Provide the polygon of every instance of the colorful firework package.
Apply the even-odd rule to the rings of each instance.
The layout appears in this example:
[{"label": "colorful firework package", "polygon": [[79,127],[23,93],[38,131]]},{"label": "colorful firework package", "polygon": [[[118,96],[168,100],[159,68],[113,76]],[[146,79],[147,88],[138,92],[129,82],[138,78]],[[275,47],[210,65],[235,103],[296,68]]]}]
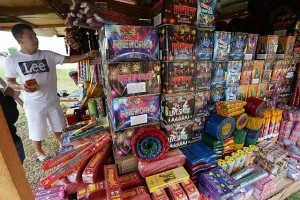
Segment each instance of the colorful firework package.
[{"label": "colorful firework package", "polygon": [[244,59],[247,60],[253,60],[255,57],[255,55],[257,44],[258,39],[259,35],[257,34],[248,34],[248,36],[246,44],[246,48],[245,55]]},{"label": "colorful firework package", "polygon": [[293,58],[294,46],[296,38],[296,36],[280,36],[278,40],[278,45],[277,50],[276,59],[281,60],[285,59],[289,59]]},{"label": "colorful firework package", "polygon": [[275,59],[277,50],[279,36],[273,35],[269,35],[265,36],[259,36],[257,47],[256,55],[256,59],[262,60]]},{"label": "colorful firework package", "polygon": [[137,96],[117,98],[112,100],[112,102],[108,102],[110,108],[111,106],[110,113],[111,120],[114,130],[117,131],[122,130],[129,127],[142,124],[152,123],[160,121],[160,95],[144,95],[142,96]]},{"label": "colorful firework package", "polygon": [[267,90],[268,84],[266,83],[261,83],[259,84],[258,85],[257,94],[256,96],[261,99],[265,99],[263,98],[266,97]]},{"label": "colorful firework package", "polygon": [[159,28],[159,50],[160,54],[159,56],[159,60],[164,61],[169,61],[190,60],[195,60],[195,44],[197,32],[197,29],[192,27],[187,26],[173,25],[166,25]]},{"label": "colorful firework package", "polygon": [[183,121],[170,124],[162,124],[162,128],[166,134],[168,138],[169,143],[171,148],[175,148],[184,146],[190,143],[192,138],[192,120],[185,120],[187,121]]},{"label": "colorful firework package", "polygon": [[236,100],[238,96],[238,87],[227,87],[225,90],[225,98],[226,102],[228,100]]},{"label": "colorful firework package", "polygon": [[265,102],[262,100],[258,98],[254,97],[250,97],[246,99],[247,103],[245,107],[245,109],[247,112],[248,113],[255,117],[261,117],[266,107],[266,102]]},{"label": "colorful firework package", "polygon": [[195,90],[195,77],[196,71],[195,62],[189,61],[179,61],[175,62],[161,62],[162,72],[162,87],[163,93],[167,94],[171,94],[183,92],[194,92]]},{"label": "colorful firework package", "polygon": [[253,65],[253,61],[244,61],[243,64],[241,72],[240,83],[241,85],[245,85],[250,84],[252,76]]},{"label": "colorful firework package", "polygon": [[230,47],[229,60],[243,60],[245,55],[246,44],[248,35],[248,33],[244,33],[234,32],[236,33],[231,33],[231,43]]},{"label": "colorful firework package", "polygon": [[195,101],[194,114],[195,118],[197,116],[205,116],[209,115],[209,111],[210,97],[210,90],[207,88],[203,88],[203,89],[196,92],[195,95]]},{"label": "colorful firework package", "polygon": [[160,62],[118,62],[120,63],[104,64],[104,76],[106,77],[105,82],[106,93],[110,96],[110,99],[114,99],[120,97],[133,96],[138,95],[153,94],[160,93]]},{"label": "colorful firework package", "polygon": [[214,34],[214,46],[213,57],[213,61],[228,61],[229,57],[230,44],[231,38],[231,33],[229,32],[219,31],[215,31]]},{"label": "colorful firework package", "polygon": [[154,61],[158,61],[158,45],[157,28],[152,27],[148,26],[140,26],[118,25],[104,25],[101,30],[99,40],[100,38],[100,44],[102,51],[101,53],[104,60],[110,63],[112,62],[133,61],[147,61],[145,62]]},{"label": "colorful firework package", "polygon": [[264,66],[264,61],[255,60],[253,63],[252,77],[251,84],[257,84],[261,82],[261,76]]},{"label": "colorful firework package", "polygon": [[205,131],[206,117],[195,117],[193,121],[192,130],[193,134],[192,132],[192,139],[199,138],[201,138],[202,135]]},{"label": "colorful firework package", "polygon": [[271,81],[274,82],[278,81],[280,79],[285,79],[287,72],[287,62],[283,60],[277,60],[274,66],[273,72],[272,74]]},{"label": "colorful firework package", "polygon": [[242,61],[229,61],[228,63],[227,70],[227,74],[226,87],[234,86],[236,87],[240,85],[240,77],[242,66]]},{"label": "colorful firework package", "polygon": [[297,64],[295,60],[289,60],[291,61],[287,61],[287,74],[285,78],[290,79],[290,78],[294,78],[295,77],[295,73],[297,68]]},{"label": "colorful firework package", "polygon": [[193,118],[194,112],[195,99],[193,93],[186,93],[184,94],[163,95],[162,96],[161,106],[162,110],[161,116],[163,120],[166,124],[182,121],[186,120],[190,120]]},{"label": "colorful firework package", "polygon": [[272,73],[274,71],[270,70],[263,70],[262,72],[261,79],[261,83],[269,83],[271,79]]},{"label": "colorful firework package", "polygon": [[197,32],[197,38],[195,50],[196,58],[199,60],[210,60],[212,59],[213,51],[214,46],[213,48],[214,33],[213,31],[203,30],[198,29]]},{"label": "colorful firework package", "polygon": [[228,62],[215,62],[213,67],[212,72],[211,85],[225,84],[226,79],[226,75],[228,64]]},{"label": "colorful firework package", "polygon": [[298,60],[296,61],[300,60],[300,36],[296,36],[294,47],[294,51],[293,56],[294,60]]},{"label": "colorful firework package", "polygon": [[214,110],[215,108],[215,103],[219,101],[224,101],[225,99],[225,84],[221,85],[215,85],[211,86],[211,108],[209,109]]},{"label": "colorful firework package", "polygon": [[195,84],[196,90],[198,90],[204,87],[209,87],[210,85],[211,79],[212,67],[213,63],[210,61],[197,61],[196,64],[196,86]]},{"label": "colorful firework package", "polygon": [[153,6],[155,15],[154,20],[154,27],[158,26],[162,24],[175,24],[179,25],[184,24],[190,26],[195,26],[196,24],[197,4],[198,0],[194,0],[188,1],[180,0],[178,1],[156,1],[156,2]]},{"label": "colorful firework package", "polygon": [[238,95],[237,99],[240,100],[241,100],[245,101],[248,96],[248,86],[250,85],[240,85],[238,89]]},{"label": "colorful firework package", "polygon": [[215,26],[215,20],[216,4],[216,0],[207,1],[205,0],[198,0],[197,9],[197,24],[196,22],[197,27],[202,28],[214,28]]}]

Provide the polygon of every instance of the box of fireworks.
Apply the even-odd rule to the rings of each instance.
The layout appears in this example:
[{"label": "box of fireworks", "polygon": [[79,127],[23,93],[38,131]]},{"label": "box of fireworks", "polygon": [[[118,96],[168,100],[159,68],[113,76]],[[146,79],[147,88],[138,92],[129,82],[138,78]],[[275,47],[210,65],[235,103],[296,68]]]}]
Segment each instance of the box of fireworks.
[{"label": "box of fireworks", "polygon": [[274,66],[276,62],[276,60],[265,60],[264,63],[264,68],[262,69],[267,70],[273,70],[274,68]]},{"label": "box of fireworks", "polygon": [[277,50],[279,36],[273,35],[268,35],[266,36],[259,36],[257,47],[256,55],[256,59],[260,60],[264,60],[275,59]]},{"label": "box of fireworks", "polygon": [[229,61],[228,63],[227,72],[226,77],[227,75],[226,82],[226,87],[231,87],[233,86],[238,87],[240,84],[240,78],[242,65],[242,61]]},{"label": "box of fireworks", "polygon": [[170,95],[164,94],[162,95],[161,106],[161,112],[162,112],[161,116],[164,122],[167,124],[181,121],[190,120],[193,118],[194,112],[195,101],[194,94],[192,93],[187,93],[183,94],[174,94]]},{"label": "box of fireworks", "polygon": [[144,186],[140,186],[138,187],[124,191],[123,193],[122,191],[122,200],[141,200],[139,199],[147,200],[151,200],[151,198],[146,187]]},{"label": "box of fireworks", "polygon": [[258,84],[258,86],[257,97],[261,99],[265,99],[264,98],[266,95],[267,91],[268,83],[262,83]]},{"label": "box of fireworks", "polygon": [[285,79],[287,72],[287,62],[283,60],[277,60],[274,66],[274,69],[272,74],[271,81],[274,82],[278,81],[280,79]]},{"label": "box of fireworks", "polygon": [[293,58],[295,39],[296,41],[296,36],[280,36],[278,40],[278,45],[277,50],[276,59],[280,60],[291,59]]},{"label": "box of fireworks", "polygon": [[293,56],[294,60],[299,61],[300,59],[300,36],[296,36],[294,47],[294,48],[293,52],[294,50]]},{"label": "box of fireworks", "polygon": [[166,134],[168,138],[170,145],[171,148],[175,148],[187,145],[191,142],[192,136],[192,120],[187,120],[185,121],[177,122],[170,124],[166,124],[162,123],[162,128]]},{"label": "box of fireworks", "polygon": [[106,200],[106,194],[105,181],[101,181],[93,184],[89,184],[86,189],[86,198],[89,200],[94,200],[100,197],[103,198],[103,196]]},{"label": "box of fireworks", "polygon": [[212,67],[211,81],[211,85],[225,84],[226,80],[226,75],[228,64],[228,62],[214,62],[213,69]]},{"label": "box of fireworks", "polygon": [[181,25],[196,26],[197,6],[197,1],[195,0],[189,1],[185,1],[179,0],[181,1],[168,0],[164,1],[160,0],[158,1],[154,1],[156,2],[153,6],[153,10],[155,15],[153,20],[153,24],[155,27],[160,25],[167,24]]},{"label": "box of fireworks", "polygon": [[246,102],[245,101],[237,100],[232,100],[228,101],[220,101],[216,103],[217,109],[222,109],[225,111],[223,112],[230,113],[236,111],[243,108],[246,104]]},{"label": "box of fireworks", "polygon": [[187,180],[189,179],[189,175],[182,165],[181,167],[180,167],[170,170],[147,177],[146,178],[146,182],[150,192],[151,193],[156,190],[157,190],[168,187],[169,186],[173,184],[183,182],[181,181]]},{"label": "box of fireworks", "polygon": [[77,183],[82,182],[82,174],[84,170],[88,163],[89,163],[90,159],[88,159],[88,160],[80,165],[77,165],[75,169],[70,172],[66,177],[69,182],[72,183]]},{"label": "box of fireworks", "polygon": [[87,199],[86,196],[87,188],[84,188],[80,189],[77,193],[77,200],[86,200]]},{"label": "box of fireworks", "polygon": [[121,176],[119,176],[119,180],[122,190],[127,190],[142,185],[142,180],[137,172],[133,172],[133,173],[126,174]]},{"label": "box of fireworks", "polygon": [[281,88],[279,88],[280,90],[279,97],[283,97],[290,96],[292,91],[292,86],[294,82],[294,80],[292,79],[285,79],[282,83]]},{"label": "box of fireworks", "polygon": [[138,171],[138,160],[133,156],[135,155],[130,155],[120,158],[115,158],[115,162],[118,168],[118,173],[121,175]]},{"label": "box of fireworks", "polygon": [[209,88],[203,88],[195,93],[195,99],[194,116],[196,117],[205,116],[209,115],[209,110],[210,96],[210,92]]},{"label": "box of fireworks", "polygon": [[214,34],[214,46],[213,57],[213,61],[228,61],[229,57],[230,45],[231,37],[231,33],[229,32],[219,31],[215,31]]},{"label": "box of fireworks", "polygon": [[106,195],[108,199],[121,199],[122,193],[121,184],[120,186],[117,170],[116,165],[104,165],[104,173],[105,181]]},{"label": "box of fireworks", "polygon": [[270,70],[263,70],[262,72],[261,79],[261,83],[269,83],[271,79],[272,73],[274,71]]},{"label": "box of fireworks", "polygon": [[108,146],[99,151],[92,157],[90,161],[87,165],[82,174],[82,178],[83,182],[88,183],[94,183],[104,178],[103,175],[103,169],[104,165],[107,160],[111,150],[110,145],[108,145]]},{"label": "box of fireworks", "polygon": [[159,128],[160,127],[160,123],[154,123],[150,124],[142,125],[138,126],[129,128],[119,131],[114,131],[112,127],[110,131],[112,138],[113,142],[114,156],[116,159],[125,156],[130,155],[132,154],[130,142],[131,142],[132,134],[134,131],[141,127],[155,127]]},{"label": "box of fireworks", "polygon": [[184,181],[180,183],[182,187],[186,193],[189,199],[193,199],[197,200],[201,198],[201,196],[197,188],[193,182],[189,179],[189,180]]},{"label": "box of fireworks", "polygon": [[231,35],[231,42],[230,47],[229,60],[243,60],[245,56],[245,52],[247,43],[248,33],[234,32],[232,32]]},{"label": "box of fireworks", "polygon": [[164,61],[168,61],[191,60],[195,60],[195,44],[197,33],[197,29],[192,27],[187,26],[173,25],[166,25],[159,28],[159,60]]},{"label": "box of fireworks", "polygon": [[175,94],[183,92],[194,92],[195,90],[195,81],[196,69],[195,62],[191,61],[179,61],[175,62],[161,62],[162,72],[162,89],[163,93],[168,94]]},{"label": "box of fireworks", "polygon": [[65,193],[64,191],[60,191],[55,193],[49,193],[41,196],[37,196],[36,195],[35,200],[43,200],[47,199],[56,200],[64,200],[65,198]]},{"label": "box of fireworks", "polygon": [[295,73],[297,68],[297,64],[295,60],[289,60],[291,61],[287,61],[287,73],[285,78],[288,79],[293,78],[295,77]]},{"label": "box of fireworks", "polygon": [[197,29],[197,38],[195,49],[196,59],[200,61],[201,60],[212,60],[213,48],[213,43],[214,35],[213,31]]},{"label": "box of fireworks", "polygon": [[103,65],[104,71],[104,76],[106,77],[105,82],[106,94],[110,96],[110,99],[120,98],[121,97],[141,95],[150,94],[155,94],[160,93],[160,82],[161,84],[160,75],[160,62],[115,62],[110,64],[107,63]]},{"label": "box of fireworks", "polygon": [[207,1],[205,0],[199,0],[197,4],[197,17],[196,26],[199,28],[215,28],[215,17],[216,9],[217,5],[216,0]]},{"label": "box of fireworks", "polygon": [[231,100],[237,100],[238,94],[238,87],[227,87],[225,91],[225,99],[226,101]]},{"label": "box of fireworks", "polygon": [[178,149],[174,149],[176,150],[171,150],[167,152],[165,158],[161,160],[155,161],[148,163],[139,161],[138,166],[139,171],[142,177],[146,177],[149,176],[165,171],[182,166],[183,166],[186,160],[186,156]]},{"label": "box of fireworks", "polygon": [[108,106],[110,109],[109,113],[112,121],[112,125],[115,131],[123,130],[123,129],[134,126],[142,124],[160,122],[160,95],[156,94],[154,95],[146,95],[127,97],[118,98],[114,99],[110,102],[108,100]]},{"label": "box of fireworks", "polygon": [[78,121],[77,116],[74,114],[65,114],[65,116],[66,122],[68,126],[75,125]]},{"label": "box of fireworks", "polygon": [[74,125],[67,126],[61,130],[63,131],[61,132],[67,132],[76,130],[81,128],[83,125],[80,121],[79,123],[74,124]]},{"label": "box of fireworks", "polygon": [[225,99],[225,84],[220,84],[222,85],[215,85],[211,86],[211,105],[210,109],[213,110],[217,109],[215,107],[215,103],[219,101],[224,101]]},{"label": "box of fireworks", "polygon": [[101,30],[99,36],[99,43],[101,47],[101,51],[102,59],[106,62],[112,63],[113,62],[143,61],[147,62],[154,61],[158,61],[158,43],[157,28],[152,27],[148,26],[136,26],[120,25],[116,25],[106,24]]},{"label": "box of fireworks", "polygon": [[202,89],[204,87],[209,87],[211,82],[211,76],[213,63],[210,61],[196,61],[196,82],[195,84],[196,90]]},{"label": "box of fireworks", "polygon": [[245,85],[250,84],[252,76],[253,62],[254,61],[244,61],[243,64],[241,72],[240,81],[240,85]]},{"label": "box of fireworks", "polygon": [[171,197],[172,199],[181,200],[188,200],[188,198],[184,191],[180,185],[180,184],[177,183],[175,184],[170,185],[167,189],[168,193]]},{"label": "box of fireworks", "polygon": [[54,187],[49,189],[50,190],[45,190],[40,183],[39,183],[34,192],[34,196],[37,197],[42,197],[48,194],[55,193],[59,193],[64,192],[65,188],[65,186],[63,185],[58,185]]},{"label": "box of fireworks", "polygon": [[245,55],[244,59],[247,60],[253,60],[255,57],[256,48],[259,35],[257,34],[248,34],[248,37],[246,41],[246,46]]},{"label": "box of fireworks", "polygon": [[275,84],[273,83],[269,83],[268,85],[267,92],[266,96],[268,100],[271,100],[271,98],[274,92],[275,88]]},{"label": "box of fireworks", "polygon": [[204,134],[205,131],[206,117],[195,117],[193,122],[192,129],[192,139],[194,139],[201,138],[202,134]]},{"label": "box of fireworks", "polygon": [[155,191],[153,192],[152,192],[151,196],[153,200],[169,200],[169,198],[167,194],[164,189],[160,189]]},{"label": "box of fireworks", "polygon": [[88,99],[87,103],[89,114],[95,118],[104,117],[105,117],[105,112],[104,103],[102,97],[92,97]]},{"label": "box of fireworks", "polygon": [[245,100],[247,99],[248,95],[248,89],[249,85],[240,85],[238,89],[238,95],[237,99],[240,100],[246,101]]},{"label": "box of fireworks", "polygon": [[261,82],[261,76],[264,66],[264,61],[256,60],[253,61],[253,66],[252,75],[251,84],[257,84]]},{"label": "box of fireworks", "polygon": [[259,85],[257,84],[255,85],[248,85],[248,92],[247,96],[250,97],[256,97],[257,96],[258,88]]}]

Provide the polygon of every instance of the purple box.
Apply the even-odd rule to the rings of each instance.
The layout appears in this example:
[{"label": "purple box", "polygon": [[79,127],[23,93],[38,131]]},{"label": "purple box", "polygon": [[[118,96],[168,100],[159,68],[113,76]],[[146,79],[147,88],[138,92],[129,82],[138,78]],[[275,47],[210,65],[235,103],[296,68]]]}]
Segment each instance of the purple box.
[{"label": "purple box", "polygon": [[99,38],[102,52],[101,51],[103,60],[110,63],[114,62],[141,61],[147,61],[145,62],[154,61],[158,61],[158,41],[157,28],[152,27],[148,26],[140,26],[118,25],[106,25],[102,27]]},{"label": "purple box", "polygon": [[161,89],[160,88],[160,62],[117,62],[119,63],[104,64],[104,74],[105,80],[106,94],[110,96],[109,98],[112,99],[121,97],[137,95],[154,94],[160,93]]},{"label": "purple box", "polygon": [[215,20],[216,4],[216,0],[198,0],[197,11],[197,24],[196,22],[197,27],[204,28],[214,28],[215,26]]},{"label": "purple box", "polygon": [[159,93],[154,95],[146,95],[127,97],[117,98],[112,100],[111,103],[109,100],[108,103],[110,108],[110,113],[111,117],[112,125],[115,131],[119,131],[124,129],[130,127],[143,124],[159,122],[160,120],[160,97]]},{"label": "purple box", "polygon": [[197,61],[196,64],[196,72],[197,70],[196,77],[196,90],[199,90],[203,88],[204,87],[209,87],[210,85],[211,80],[212,68],[213,63],[210,61]]},{"label": "purple box", "polygon": [[164,123],[169,124],[176,122],[190,120],[193,118],[195,101],[193,93],[187,93],[183,94],[176,94],[168,95],[166,94],[162,95],[162,102],[161,104],[162,108],[161,107],[162,116],[161,114]]},{"label": "purple box", "polygon": [[203,88],[203,89],[196,92],[195,95],[195,101],[194,114],[195,118],[197,116],[205,116],[209,115],[210,96],[210,89],[208,88]]},{"label": "purple box", "polygon": [[230,44],[231,38],[231,33],[229,32],[219,31],[215,31],[214,34],[214,46],[213,61],[228,61],[229,57]]},{"label": "purple box", "polygon": [[205,131],[206,117],[195,117],[193,121],[192,130],[192,139],[199,138],[201,138],[202,134],[204,134]]},{"label": "purple box", "polygon": [[195,52],[197,60],[212,60],[213,47],[214,33],[213,31],[205,30],[201,30],[197,29],[197,39],[196,43]]},{"label": "purple box", "polygon": [[247,60],[253,60],[255,57],[256,50],[258,38],[260,36],[257,34],[248,34],[248,37],[246,41],[247,41],[246,44],[245,56],[244,59]]},{"label": "purple box", "polygon": [[243,60],[245,55],[244,53],[245,53],[247,41],[248,33],[244,33],[234,32],[236,33],[231,33],[231,44],[230,49],[229,60]]},{"label": "purple box", "polygon": [[169,142],[171,148],[176,148],[181,147],[187,145],[191,142],[192,136],[192,120],[186,120],[188,121],[183,121],[170,124],[166,124],[162,123],[162,128],[165,132],[168,138]]},{"label": "purple box", "polygon": [[162,74],[162,89],[163,93],[168,94],[176,94],[182,92],[194,92],[195,90],[195,77],[196,71],[195,62],[191,61],[180,61],[176,62],[161,62]]},{"label": "purple box", "polygon": [[159,28],[159,60],[164,61],[195,60],[195,43],[196,39],[197,29],[192,27],[187,26],[173,25],[167,25]]},{"label": "purple box", "polygon": [[153,22],[154,20],[154,27],[164,24],[185,25],[192,26],[196,26],[196,24],[197,4],[198,0],[187,0],[189,1],[183,0],[159,0],[153,5],[155,16]]}]

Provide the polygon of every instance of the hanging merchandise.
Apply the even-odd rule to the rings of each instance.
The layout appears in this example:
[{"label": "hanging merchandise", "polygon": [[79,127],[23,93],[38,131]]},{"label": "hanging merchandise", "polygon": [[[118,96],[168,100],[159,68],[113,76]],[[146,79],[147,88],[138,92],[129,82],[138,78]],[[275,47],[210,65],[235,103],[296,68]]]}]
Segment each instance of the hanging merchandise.
[{"label": "hanging merchandise", "polygon": [[266,107],[266,105],[265,101],[262,100],[258,98],[254,97],[248,97],[246,101],[247,103],[245,107],[246,112],[251,115],[255,117],[261,117]]},{"label": "hanging merchandise", "polygon": [[248,115],[245,113],[242,114],[237,116],[235,116],[236,124],[236,129],[240,130],[244,128],[246,126],[248,119]]},{"label": "hanging merchandise", "polygon": [[217,5],[216,0],[207,1],[203,0],[199,0],[197,4],[197,20],[196,24],[197,28],[214,28],[215,26],[215,14]]},{"label": "hanging merchandise", "polygon": [[133,153],[137,159],[143,162],[149,162],[158,160],[164,157],[164,156],[169,149],[169,144],[168,139],[163,131],[160,130],[156,128],[142,128],[135,130],[135,131],[131,140],[131,148]]},{"label": "hanging merchandise", "polygon": [[219,140],[224,140],[228,138],[233,132],[235,128],[235,119],[231,117],[226,118],[217,114],[212,114],[212,115],[208,117],[207,124],[205,129],[206,133],[215,138]]}]

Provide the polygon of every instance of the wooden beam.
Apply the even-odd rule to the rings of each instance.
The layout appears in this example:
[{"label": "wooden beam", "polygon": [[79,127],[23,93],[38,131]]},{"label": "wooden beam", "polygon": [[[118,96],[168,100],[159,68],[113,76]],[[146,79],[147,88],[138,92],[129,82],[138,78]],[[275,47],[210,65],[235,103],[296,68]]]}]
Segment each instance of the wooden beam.
[{"label": "wooden beam", "polygon": [[20,15],[34,15],[38,14],[53,13],[53,9],[50,9],[45,6],[33,6],[31,7],[0,7],[0,14],[11,15],[15,15],[13,16]]},{"label": "wooden beam", "polygon": [[52,28],[53,33],[58,37],[58,32],[54,29],[56,28]]},{"label": "wooden beam", "polygon": [[[46,24],[44,25],[35,25],[35,29],[42,28],[51,28],[62,27],[66,27],[66,25],[64,24]],[[10,31],[13,25],[16,25],[14,24],[11,26],[7,26],[1,27],[1,22],[0,24],[0,30],[3,31]]]},{"label": "wooden beam", "polygon": [[11,135],[3,111],[0,105],[0,125],[1,129],[0,152],[0,199],[29,200],[34,200],[34,198],[29,184],[26,178],[25,174],[24,169],[20,161]]},{"label": "wooden beam", "polygon": [[62,4],[59,0],[42,0],[48,7],[52,8],[57,15],[62,19],[66,19],[67,15],[67,11],[66,6]]},{"label": "wooden beam", "polygon": [[8,16],[8,18],[17,22],[24,23],[29,25],[33,27],[31,28],[36,28],[36,25],[33,24],[27,21],[17,17],[13,16]]}]

